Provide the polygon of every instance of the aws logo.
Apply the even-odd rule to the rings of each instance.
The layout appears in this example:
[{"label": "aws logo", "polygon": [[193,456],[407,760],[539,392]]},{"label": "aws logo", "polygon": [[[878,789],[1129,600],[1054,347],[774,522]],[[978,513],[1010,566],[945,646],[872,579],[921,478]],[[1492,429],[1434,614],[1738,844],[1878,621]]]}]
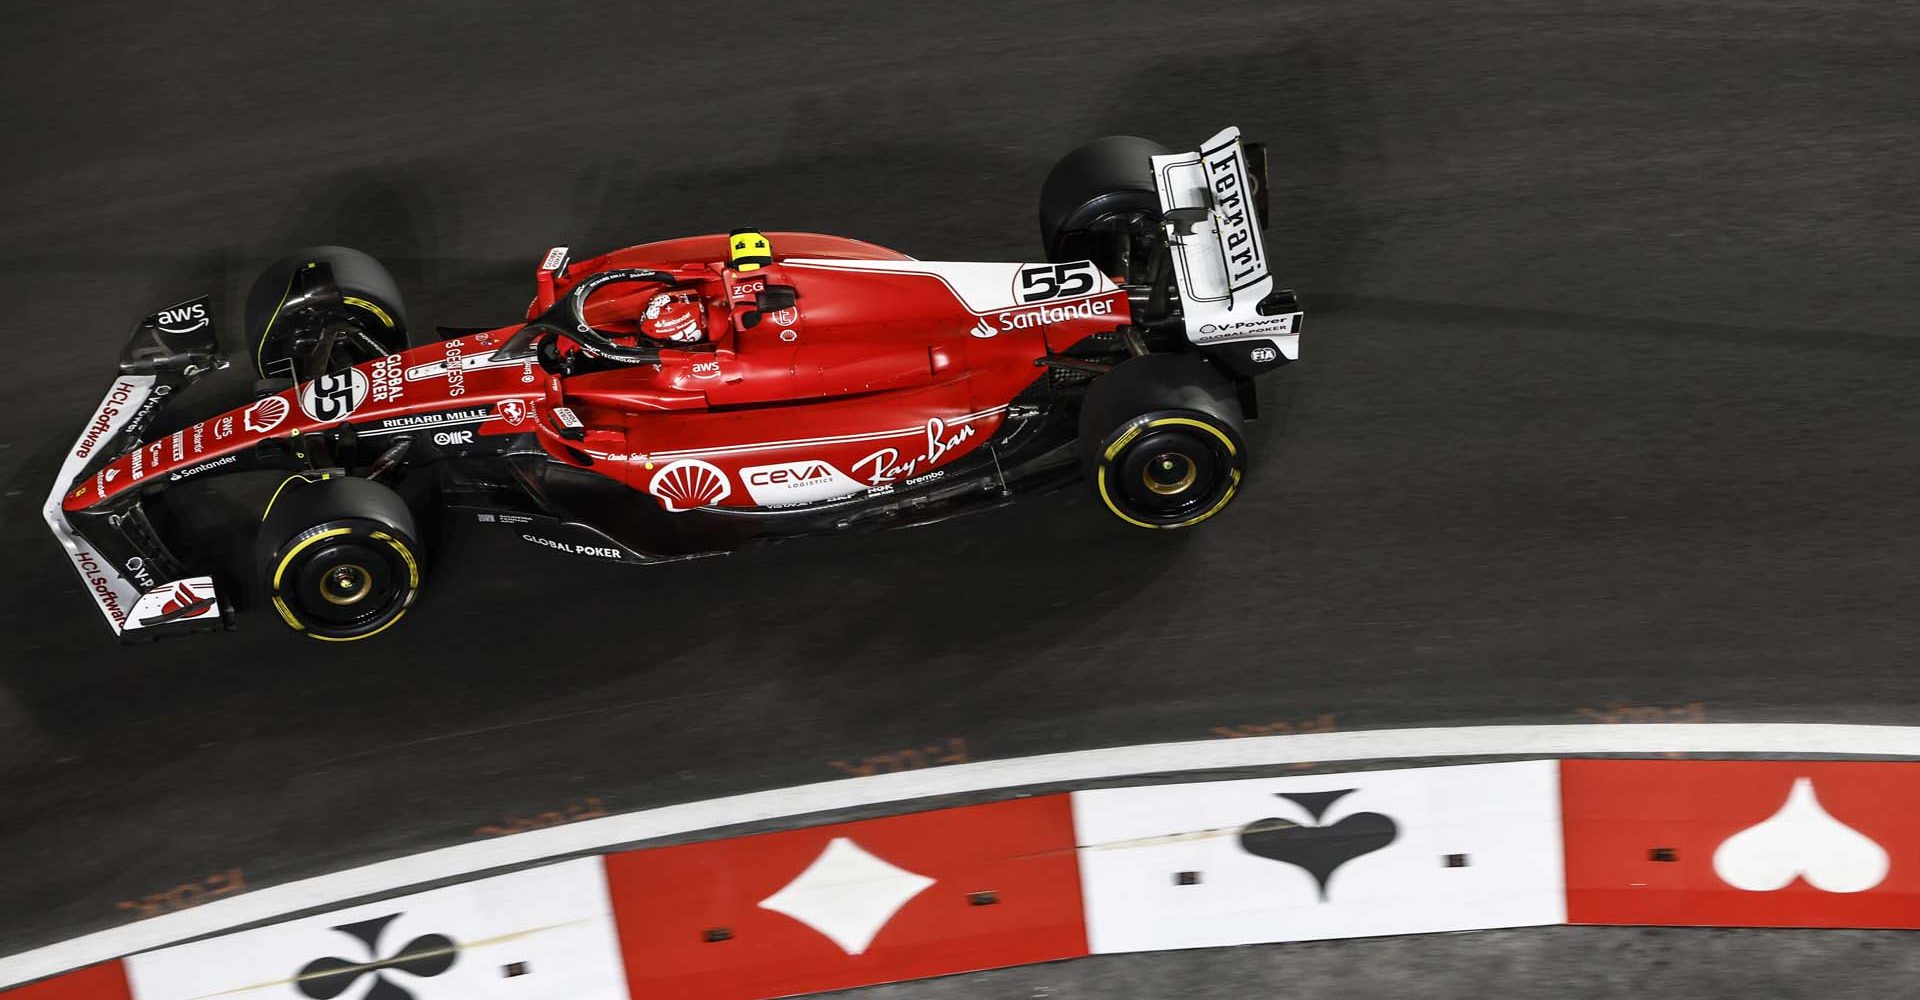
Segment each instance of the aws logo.
[{"label": "aws logo", "polygon": [[197,331],[210,325],[211,321],[208,309],[208,299],[203,298],[162,310],[155,314],[155,322],[160,332],[172,335],[180,335]]}]

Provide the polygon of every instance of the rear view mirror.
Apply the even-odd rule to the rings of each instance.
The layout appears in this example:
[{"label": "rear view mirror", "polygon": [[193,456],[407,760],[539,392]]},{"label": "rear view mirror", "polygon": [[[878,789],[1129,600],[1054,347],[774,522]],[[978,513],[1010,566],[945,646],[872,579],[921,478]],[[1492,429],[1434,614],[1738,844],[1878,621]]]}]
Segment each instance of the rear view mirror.
[{"label": "rear view mirror", "polygon": [[791,285],[768,285],[754,297],[756,309],[762,312],[776,311],[794,306],[797,300],[797,290]]}]

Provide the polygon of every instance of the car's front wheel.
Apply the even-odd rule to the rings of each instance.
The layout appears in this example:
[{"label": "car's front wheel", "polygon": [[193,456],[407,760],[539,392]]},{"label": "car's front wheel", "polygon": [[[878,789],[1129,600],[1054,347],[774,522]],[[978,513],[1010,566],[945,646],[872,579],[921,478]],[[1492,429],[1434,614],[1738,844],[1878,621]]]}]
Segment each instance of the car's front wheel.
[{"label": "car's front wheel", "polygon": [[276,495],[262,523],[256,552],[268,600],[289,628],[318,640],[343,641],[367,638],[392,626],[413,605],[423,581],[424,565],[411,514],[401,497],[389,488],[360,478],[335,477],[317,481],[290,478]]},{"label": "car's front wheel", "polygon": [[349,247],[324,246],[303,249],[276,262],[260,273],[247,297],[244,318],[250,354],[259,377],[308,379],[416,346],[420,343],[409,334],[406,311],[394,278],[376,258]]}]

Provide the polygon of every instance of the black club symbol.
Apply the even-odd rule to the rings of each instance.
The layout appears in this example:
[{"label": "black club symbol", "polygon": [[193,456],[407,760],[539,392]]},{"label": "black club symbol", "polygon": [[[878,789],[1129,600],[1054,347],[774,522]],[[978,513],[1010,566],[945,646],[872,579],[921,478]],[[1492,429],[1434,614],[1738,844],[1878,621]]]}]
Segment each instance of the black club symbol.
[{"label": "black club symbol", "polygon": [[421,935],[409,942],[390,957],[380,957],[379,941],[387,926],[401,914],[396,913],[333,928],[359,940],[366,948],[368,960],[362,963],[331,956],[314,960],[302,968],[294,982],[300,993],[314,1000],[331,1000],[345,992],[363,975],[372,974],[372,985],[360,1000],[414,1000],[414,994],[386,978],[385,971],[392,970],[423,978],[441,975],[453,966],[458,956],[458,944],[442,934]]}]

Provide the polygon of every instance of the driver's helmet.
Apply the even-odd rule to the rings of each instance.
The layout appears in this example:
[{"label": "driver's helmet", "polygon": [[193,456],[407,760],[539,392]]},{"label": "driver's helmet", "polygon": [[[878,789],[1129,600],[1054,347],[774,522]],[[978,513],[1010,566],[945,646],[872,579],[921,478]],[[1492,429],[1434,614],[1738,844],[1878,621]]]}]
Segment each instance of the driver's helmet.
[{"label": "driver's helmet", "polygon": [[656,341],[681,344],[696,343],[704,339],[706,334],[704,308],[697,295],[690,292],[662,292],[650,299],[644,309],[639,322],[640,332],[646,337]]}]

